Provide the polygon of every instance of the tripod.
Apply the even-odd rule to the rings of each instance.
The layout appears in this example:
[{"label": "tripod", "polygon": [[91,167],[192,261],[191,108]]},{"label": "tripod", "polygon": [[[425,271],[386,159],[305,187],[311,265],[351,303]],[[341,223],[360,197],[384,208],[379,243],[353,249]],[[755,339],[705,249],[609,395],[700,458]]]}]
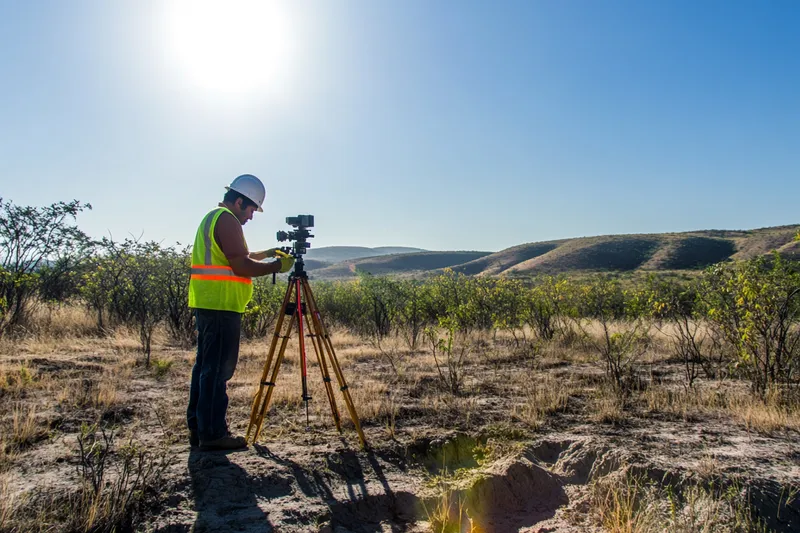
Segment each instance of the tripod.
[{"label": "tripod", "polygon": [[[305,403],[307,424],[309,423],[308,404],[311,399],[307,385],[306,344],[305,337],[310,338],[319,366],[336,428],[341,433],[341,420],[334,395],[331,378],[328,370],[329,364],[336,377],[346,405],[359,437],[362,447],[366,448],[367,444],[345,379],[335,353],[329,333],[324,325],[310,286],[307,274],[304,270],[303,259],[300,255],[288,280],[288,285],[278,317],[276,326],[257,392],[254,398],[246,438],[248,442],[255,443],[260,435],[264,417],[268,409],[280,367],[284,358],[287,345],[296,324],[299,341],[302,393],[302,399]],[[285,333],[281,334],[286,316],[290,316]]]}]

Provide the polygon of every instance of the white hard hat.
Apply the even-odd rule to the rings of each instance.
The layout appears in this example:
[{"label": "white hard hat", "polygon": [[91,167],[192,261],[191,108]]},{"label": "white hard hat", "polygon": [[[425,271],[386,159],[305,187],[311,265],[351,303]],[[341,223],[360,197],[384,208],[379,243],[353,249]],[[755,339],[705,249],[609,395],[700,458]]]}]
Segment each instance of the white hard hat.
[{"label": "white hard hat", "polygon": [[266,191],[264,185],[256,176],[249,174],[244,174],[237,177],[231,182],[230,186],[226,187],[226,190],[233,190],[243,195],[256,204],[258,208],[258,212],[263,212],[262,205],[266,195]]}]

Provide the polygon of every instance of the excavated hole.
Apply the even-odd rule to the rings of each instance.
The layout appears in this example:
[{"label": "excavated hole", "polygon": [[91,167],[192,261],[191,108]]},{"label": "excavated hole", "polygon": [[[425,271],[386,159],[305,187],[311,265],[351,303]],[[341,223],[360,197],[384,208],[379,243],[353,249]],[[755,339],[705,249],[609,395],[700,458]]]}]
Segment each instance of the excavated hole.
[{"label": "excavated hole", "polygon": [[419,464],[428,472],[433,475],[438,475],[447,472],[451,473],[463,469],[472,469],[478,467],[481,454],[479,447],[485,445],[485,440],[475,438],[462,433],[431,439],[421,439],[408,446],[407,455],[411,461]]},{"label": "excavated hole", "polygon": [[[483,464],[486,441],[463,434],[454,434],[443,438],[420,440],[408,448],[408,457],[420,465],[431,475],[431,485],[422,499],[422,511],[420,519],[432,522],[435,530],[461,530],[469,525],[480,531],[516,531],[552,517],[558,508],[569,503],[560,477],[539,464],[537,460],[524,454],[502,458],[490,464]],[[567,443],[560,447],[539,451],[553,462],[560,453],[554,450],[569,447]]]},{"label": "excavated hole", "polygon": [[[338,504],[331,508],[333,525],[349,527],[386,521],[410,523],[426,520],[435,531],[455,531],[514,532],[549,520],[566,507],[585,504],[586,491],[573,492],[569,487],[624,480],[632,476],[644,482],[667,488],[677,497],[686,489],[700,482],[692,473],[660,466],[591,438],[552,439],[538,442],[517,453],[489,463],[485,461],[486,441],[463,434],[453,434],[445,437],[419,440],[406,449],[407,457],[425,469],[430,476],[422,493],[397,492],[390,496],[378,495]],[[749,488],[749,497],[756,515],[764,518],[769,527],[777,531],[795,531],[800,515],[796,504],[786,504],[785,488],[771,482],[754,480]],[[336,465],[328,466],[341,475],[353,473]],[[580,499],[571,503],[569,494],[581,494]],[[780,516],[780,522],[770,518]]]}]

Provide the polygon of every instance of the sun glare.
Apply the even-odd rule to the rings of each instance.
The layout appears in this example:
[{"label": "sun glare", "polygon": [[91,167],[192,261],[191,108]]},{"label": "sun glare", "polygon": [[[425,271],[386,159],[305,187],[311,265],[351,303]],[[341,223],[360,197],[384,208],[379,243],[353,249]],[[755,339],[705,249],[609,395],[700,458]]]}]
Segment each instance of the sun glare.
[{"label": "sun glare", "polygon": [[286,3],[273,0],[236,0],[216,1],[206,0],[184,1],[173,0],[164,3],[167,41],[164,52],[171,70],[195,89],[215,98],[237,98],[263,92],[285,91],[293,58],[295,40]]}]

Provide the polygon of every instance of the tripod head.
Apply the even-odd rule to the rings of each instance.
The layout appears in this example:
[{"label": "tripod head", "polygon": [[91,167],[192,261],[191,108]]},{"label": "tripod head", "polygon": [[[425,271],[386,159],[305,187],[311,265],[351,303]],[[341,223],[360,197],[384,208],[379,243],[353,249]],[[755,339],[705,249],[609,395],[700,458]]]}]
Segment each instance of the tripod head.
[{"label": "tripod head", "polygon": [[293,231],[278,231],[276,237],[279,242],[290,241],[294,241],[292,246],[287,246],[280,248],[286,253],[290,254],[295,258],[296,262],[291,276],[307,278],[307,274],[304,269],[304,265],[303,256],[312,245],[306,240],[314,237],[307,229],[314,226],[314,215],[297,215],[296,217],[286,217],[286,223],[295,228]]}]

